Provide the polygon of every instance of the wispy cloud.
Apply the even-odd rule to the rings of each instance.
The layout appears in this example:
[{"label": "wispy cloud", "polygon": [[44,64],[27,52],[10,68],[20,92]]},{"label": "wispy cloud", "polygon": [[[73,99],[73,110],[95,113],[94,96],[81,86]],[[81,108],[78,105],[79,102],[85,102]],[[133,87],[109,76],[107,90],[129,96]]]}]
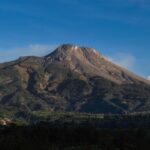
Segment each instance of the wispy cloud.
[{"label": "wispy cloud", "polygon": [[119,52],[117,53],[106,57],[108,58],[108,59],[118,65],[128,69],[130,70],[134,70],[135,62],[136,64],[136,59],[132,54]]},{"label": "wispy cloud", "polygon": [[147,79],[150,80],[150,76],[148,76]]},{"label": "wispy cloud", "polygon": [[56,46],[57,45],[46,45],[36,44],[32,44],[27,46],[21,47],[15,47],[10,49],[6,49],[0,50],[0,62],[3,62],[12,60],[16,59],[21,56],[43,56],[51,52]]}]

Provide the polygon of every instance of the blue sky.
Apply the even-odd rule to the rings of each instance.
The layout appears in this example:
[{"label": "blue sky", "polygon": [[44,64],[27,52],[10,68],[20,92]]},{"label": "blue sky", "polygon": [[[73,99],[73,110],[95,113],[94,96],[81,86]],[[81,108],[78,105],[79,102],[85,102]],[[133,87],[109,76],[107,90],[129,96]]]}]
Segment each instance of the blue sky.
[{"label": "blue sky", "polygon": [[64,43],[70,43],[89,47],[93,47],[116,63],[125,67],[142,76],[146,77],[150,75],[150,58],[149,60],[150,52],[150,0],[0,0],[0,62],[9,61],[23,55],[36,55],[41,56],[50,52],[55,47]]}]

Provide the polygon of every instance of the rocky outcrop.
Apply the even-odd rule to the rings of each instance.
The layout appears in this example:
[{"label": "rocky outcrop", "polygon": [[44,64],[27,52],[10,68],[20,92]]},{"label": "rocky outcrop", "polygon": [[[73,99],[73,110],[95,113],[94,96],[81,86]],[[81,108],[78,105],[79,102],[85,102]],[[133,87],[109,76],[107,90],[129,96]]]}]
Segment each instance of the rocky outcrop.
[{"label": "rocky outcrop", "polygon": [[7,118],[0,118],[0,126],[6,126],[12,124],[12,120]]}]

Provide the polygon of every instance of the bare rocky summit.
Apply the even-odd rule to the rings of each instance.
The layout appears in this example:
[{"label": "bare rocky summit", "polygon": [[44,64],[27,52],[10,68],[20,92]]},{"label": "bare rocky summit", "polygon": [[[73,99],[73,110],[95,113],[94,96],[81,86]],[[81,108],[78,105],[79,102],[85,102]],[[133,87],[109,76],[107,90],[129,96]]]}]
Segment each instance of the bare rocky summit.
[{"label": "bare rocky summit", "polygon": [[50,54],[44,57],[35,57],[31,56],[27,57],[22,57],[14,61],[0,64],[0,114],[6,114],[18,116],[24,115],[24,112],[47,111],[71,111],[99,113],[115,113],[120,114],[125,113],[148,112],[150,111],[150,82],[119,66],[114,64],[94,49],[93,48],[79,47],[75,45],[66,44],[59,47]]}]

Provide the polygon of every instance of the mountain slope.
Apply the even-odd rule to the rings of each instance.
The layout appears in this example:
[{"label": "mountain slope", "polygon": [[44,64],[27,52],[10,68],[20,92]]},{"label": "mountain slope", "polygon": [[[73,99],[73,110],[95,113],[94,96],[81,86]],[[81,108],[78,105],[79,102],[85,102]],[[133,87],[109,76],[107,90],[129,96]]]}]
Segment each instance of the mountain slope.
[{"label": "mountain slope", "polygon": [[25,114],[22,112],[45,111],[78,111],[82,112],[105,113],[114,113],[145,112],[150,111],[150,82],[132,73],[131,72],[112,63],[92,48],[79,47],[67,44],[59,47],[50,54],[44,57],[22,57],[17,60],[11,62],[0,64],[0,114],[20,115]]}]

